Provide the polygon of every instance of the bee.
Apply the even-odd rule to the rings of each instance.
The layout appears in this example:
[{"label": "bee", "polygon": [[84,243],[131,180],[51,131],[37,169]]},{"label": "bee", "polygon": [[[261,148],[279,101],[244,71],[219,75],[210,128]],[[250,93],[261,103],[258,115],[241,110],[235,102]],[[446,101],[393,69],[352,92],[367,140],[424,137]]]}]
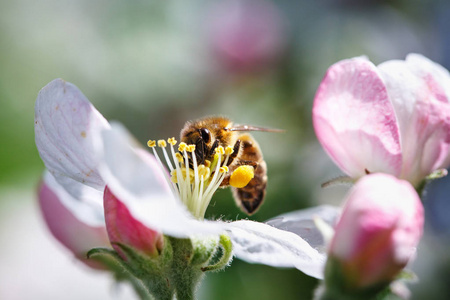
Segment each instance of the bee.
[{"label": "bee", "polygon": [[229,172],[222,182],[220,187],[224,188],[229,186],[230,176],[237,167],[244,165],[248,165],[254,167],[254,176],[247,185],[241,188],[232,187],[233,196],[238,207],[247,214],[251,215],[255,213],[263,203],[266,191],[267,179],[267,166],[258,143],[254,139],[250,134],[242,132],[252,131],[281,132],[280,130],[244,125],[235,125],[227,118],[213,116],[187,122],[181,131],[179,139],[187,144],[193,144],[196,146],[193,154],[199,164],[203,164],[206,160],[212,161],[214,156],[215,150],[218,146],[226,147],[233,146],[233,151],[228,160],[227,164]]}]

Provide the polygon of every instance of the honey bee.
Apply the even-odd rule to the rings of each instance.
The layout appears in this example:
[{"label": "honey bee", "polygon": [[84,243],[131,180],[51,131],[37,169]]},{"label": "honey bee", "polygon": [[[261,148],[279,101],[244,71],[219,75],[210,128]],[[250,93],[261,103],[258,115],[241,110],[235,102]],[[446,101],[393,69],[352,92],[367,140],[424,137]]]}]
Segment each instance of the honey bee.
[{"label": "honey bee", "polygon": [[196,146],[193,154],[199,164],[203,164],[206,160],[212,161],[215,153],[215,149],[219,146],[225,147],[232,146],[233,151],[228,160],[227,164],[229,172],[222,182],[220,187],[224,188],[229,186],[230,176],[237,167],[244,165],[248,165],[254,167],[254,176],[247,185],[241,188],[232,187],[232,192],[236,203],[246,214],[251,215],[255,213],[263,203],[266,191],[267,179],[267,166],[258,143],[254,139],[250,134],[241,132],[252,131],[280,132],[280,130],[244,125],[234,125],[228,118],[222,117],[208,117],[187,122],[181,131],[179,139],[187,144],[193,144]]}]

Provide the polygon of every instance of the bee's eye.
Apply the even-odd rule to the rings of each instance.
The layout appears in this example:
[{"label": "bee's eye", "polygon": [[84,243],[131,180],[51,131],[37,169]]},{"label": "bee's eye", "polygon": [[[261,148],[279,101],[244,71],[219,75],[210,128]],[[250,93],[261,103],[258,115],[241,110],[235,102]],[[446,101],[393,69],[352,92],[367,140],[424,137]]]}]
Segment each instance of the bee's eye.
[{"label": "bee's eye", "polygon": [[209,130],[205,128],[201,128],[200,131],[201,136],[203,140],[205,143],[209,143],[209,142],[211,138],[211,136]]}]

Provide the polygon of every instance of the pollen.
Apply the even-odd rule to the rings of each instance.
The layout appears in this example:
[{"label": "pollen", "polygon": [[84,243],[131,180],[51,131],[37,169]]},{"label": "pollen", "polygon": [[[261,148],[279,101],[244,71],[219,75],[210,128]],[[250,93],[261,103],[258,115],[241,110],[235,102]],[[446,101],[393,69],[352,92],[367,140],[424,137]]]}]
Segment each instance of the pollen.
[{"label": "pollen", "polygon": [[150,140],[147,142],[147,146],[151,148],[155,147],[156,145],[156,141],[154,140]]},{"label": "pollen", "polygon": [[226,155],[230,155],[234,152],[233,147],[229,146],[228,145],[225,149],[225,153]]},{"label": "pollen", "polygon": [[164,148],[168,145],[167,144],[165,140],[158,140],[158,147]]},{"label": "pollen", "polygon": [[198,174],[201,178],[203,175],[203,180],[204,180],[208,179],[210,175],[210,171],[209,167],[208,167],[204,165],[199,165],[198,168]]},{"label": "pollen", "polygon": [[171,138],[170,138],[166,141],[173,146],[176,145],[177,142],[175,138],[173,137]]},{"label": "pollen", "polygon": [[183,156],[179,153],[177,152],[175,155],[176,158],[178,162],[182,163],[184,161]]},{"label": "pollen", "polygon": [[222,146],[218,146],[215,150],[216,154],[223,155],[225,154],[225,151],[223,147]]},{"label": "pollen", "polygon": [[170,171],[170,174],[163,172],[172,191],[195,217],[199,219],[203,219],[207,208],[215,191],[220,187],[222,182],[228,175],[229,170],[227,166],[228,161],[233,149],[228,146],[226,150],[221,146],[216,147],[213,159],[206,160],[201,156],[202,161],[197,161],[198,157],[194,153],[197,145],[193,144],[188,145],[184,142],[180,142],[176,148],[177,141],[173,137],[166,140],[148,140],[147,145],[152,148],[152,152],[163,169],[165,168],[159,156],[155,145],[159,146],[165,160],[166,164]]},{"label": "pollen", "polygon": [[[189,179],[192,181],[194,179],[195,175],[193,170],[192,169],[188,169],[188,171],[186,171],[186,168],[182,168],[181,171],[181,173],[183,177],[183,179],[186,179],[187,175],[188,173],[189,175]],[[174,183],[178,183],[177,176],[177,170],[174,169],[170,174],[171,174],[171,181]]]},{"label": "pollen", "polygon": [[254,169],[252,166],[246,165],[242,165],[235,169],[231,175],[230,178],[229,182],[231,186],[238,188],[242,188],[246,186],[251,180],[254,176]]},{"label": "pollen", "polygon": [[187,170],[184,168],[180,170],[182,170],[183,177],[186,178],[187,174],[188,174],[191,181],[194,181],[192,180],[196,177],[195,176],[194,170],[190,169],[191,168],[187,169],[189,171],[185,171]]},{"label": "pollen", "polygon": [[187,144],[183,142],[182,141],[179,145],[178,149],[180,152],[184,152],[186,150],[187,146]]},{"label": "pollen", "polygon": [[176,170],[172,170],[174,171],[170,172],[171,177],[170,178],[171,182],[176,183],[178,183],[177,177],[177,173]]}]

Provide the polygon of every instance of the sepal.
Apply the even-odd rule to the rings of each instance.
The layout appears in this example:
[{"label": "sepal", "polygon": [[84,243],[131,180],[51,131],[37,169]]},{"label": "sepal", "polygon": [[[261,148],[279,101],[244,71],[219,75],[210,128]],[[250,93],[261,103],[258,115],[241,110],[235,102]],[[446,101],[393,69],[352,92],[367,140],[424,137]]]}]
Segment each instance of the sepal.
[{"label": "sepal", "polygon": [[220,271],[227,267],[231,263],[233,256],[233,252],[232,241],[228,235],[221,235],[219,240],[219,244],[215,251],[214,257],[210,260],[210,264],[207,266],[200,269],[205,272],[210,271]]},{"label": "sepal", "polygon": [[448,175],[448,170],[446,169],[437,169],[425,177],[425,179],[424,179],[418,183],[415,187],[416,191],[421,197],[427,184],[428,183],[431,181],[442,178]]},{"label": "sepal", "polygon": [[131,284],[141,300],[151,300],[152,297],[149,291],[144,285],[140,279],[135,277],[132,273],[130,267],[121,258],[114,250],[103,248],[95,248],[90,250],[87,254],[88,259],[92,259],[98,262],[103,265],[107,268],[113,273],[115,278],[118,282],[125,281],[129,282]]},{"label": "sepal", "polygon": [[115,245],[120,249],[121,255],[111,249],[95,248],[88,252],[88,258],[96,259],[106,266],[114,275],[117,281],[126,281],[131,284],[141,299],[153,299],[152,297],[158,300],[168,300],[172,299],[175,291],[174,286],[170,284],[170,279],[172,256],[172,248],[170,243],[166,243],[160,254],[156,257],[151,257],[144,255],[139,251],[123,244],[117,243]]},{"label": "sepal", "polygon": [[344,263],[329,255],[325,269],[325,285],[322,292],[322,296],[316,299],[324,300],[327,299],[364,300],[362,299],[380,299],[376,296],[382,294],[389,287],[390,281],[380,281],[375,284],[363,287],[357,287],[343,275],[345,272],[345,268]]},{"label": "sepal", "polygon": [[210,261],[217,251],[219,241],[217,236],[213,236],[209,238],[190,238],[193,249],[193,253],[190,264],[193,266],[203,266]]}]

